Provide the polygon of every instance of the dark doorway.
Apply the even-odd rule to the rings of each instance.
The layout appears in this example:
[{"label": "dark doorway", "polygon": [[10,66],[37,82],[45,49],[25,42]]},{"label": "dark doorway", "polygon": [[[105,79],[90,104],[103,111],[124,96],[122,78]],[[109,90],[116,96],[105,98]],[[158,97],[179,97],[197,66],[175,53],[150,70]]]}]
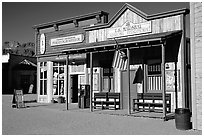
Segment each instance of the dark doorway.
[{"label": "dark doorway", "polygon": [[72,93],[71,101],[72,99],[71,103],[77,103],[78,101],[78,75],[71,75],[71,84],[70,82],[71,86],[71,95]]},{"label": "dark doorway", "polygon": [[5,94],[14,93],[10,91],[9,88],[9,77],[8,79],[9,75],[9,63],[2,63],[2,94]]}]

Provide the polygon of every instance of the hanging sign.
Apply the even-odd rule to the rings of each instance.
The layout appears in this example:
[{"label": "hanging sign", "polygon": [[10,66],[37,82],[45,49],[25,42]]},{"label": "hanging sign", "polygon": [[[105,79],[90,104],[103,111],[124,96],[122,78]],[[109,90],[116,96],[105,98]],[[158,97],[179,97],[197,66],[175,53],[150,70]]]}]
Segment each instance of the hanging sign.
[{"label": "hanging sign", "polygon": [[84,39],[83,35],[81,34],[77,34],[79,35],[74,35],[65,37],[55,38],[50,40],[51,47],[52,46],[60,45],[69,44],[78,43],[83,41]]},{"label": "hanging sign", "polygon": [[40,39],[40,53],[43,54],[45,53],[45,35],[43,34],[41,34]]},{"label": "hanging sign", "polygon": [[135,24],[129,21],[127,21],[127,22],[122,25],[123,26],[112,28],[108,28],[107,34],[107,38],[123,37],[124,36],[133,35],[137,34],[150,33],[152,31],[151,28],[151,21],[143,22],[144,23]]}]

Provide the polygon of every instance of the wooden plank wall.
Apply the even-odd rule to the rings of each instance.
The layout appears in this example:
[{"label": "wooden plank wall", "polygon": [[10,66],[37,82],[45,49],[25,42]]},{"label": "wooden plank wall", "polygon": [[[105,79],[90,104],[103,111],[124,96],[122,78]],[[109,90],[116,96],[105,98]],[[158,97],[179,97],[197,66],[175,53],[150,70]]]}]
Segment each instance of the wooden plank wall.
[{"label": "wooden plank wall", "polygon": [[130,21],[133,23],[137,24],[140,23],[147,21],[146,20],[140,16],[139,16],[130,10],[128,9],[123,13],[125,14],[122,14],[120,18],[114,23],[112,27],[115,28],[113,27],[118,27],[122,26],[125,22]]},{"label": "wooden plank wall", "polygon": [[[70,47],[72,46],[74,47],[75,45],[79,45],[86,42],[85,39],[86,39],[85,32],[82,27],[75,27],[77,28],[73,28],[64,30],[55,31],[47,33],[45,33],[46,41],[46,47],[45,54],[56,53],[56,52],[60,52],[64,50],[66,50]],[[64,37],[68,36],[77,35],[79,34],[83,34],[84,36],[84,41],[82,43],[78,43],[65,45],[61,45],[51,46],[50,44],[50,40],[54,38]],[[40,55],[41,55],[40,52],[40,33],[37,38],[38,47],[37,48],[37,54]]]},{"label": "wooden plank wall", "polygon": [[[82,44],[82,43],[78,43],[74,44],[66,45],[50,46],[50,40],[51,38],[62,37],[80,34],[84,34],[85,36],[85,40],[82,42],[85,43],[90,43],[104,41],[108,40],[107,35],[107,28],[100,29],[88,31],[86,32],[80,27],[76,27],[78,28],[73,28],[65,30],[56,31],[50,32],[45,34],[46,38],[46,49],[45,54],[47,54],[59,52],[63,50],[67,50],[70,46],[73,46]],[[152,32],[151,34],[164,32],[176,30],[181,30],[181,20],[182,16],[180,15],[176,15],[178,16],[174,16],[163,18],[152,20]],[[123,25],[125,22],[130,21],[136,24],[144,22],[146,22],[146,20],[140,16],[128,9],[118,18],[118,19],[111,27],[111,28],[115,27],[119,27]],[[37,40],[37,46],[38,44],[37,50],[37,54],[40,55],[40,35],[38,35]],[[147,34],[143,34],[141,35],[145,35]]]},{"label": "wooden plank wall", "polygon": [[[181,15],[178,15],[174,16],[163,18],[152,20],[152,32],[151,34],[164,32],[177,30],[181,30]],[[111,27],[111,28],[115,27],[119,27],[123,25],[125,22],[130,21],[136,24],[141,23],[146,21],[145,19],[128,9],[121,15],[121,16]],[[86,42],[88,43],[92,43],[98,41],[104,41],[108,40],[107,37],[107,28],[103,29],[101,29],[89,31],[88,34],[88,38]]]}]

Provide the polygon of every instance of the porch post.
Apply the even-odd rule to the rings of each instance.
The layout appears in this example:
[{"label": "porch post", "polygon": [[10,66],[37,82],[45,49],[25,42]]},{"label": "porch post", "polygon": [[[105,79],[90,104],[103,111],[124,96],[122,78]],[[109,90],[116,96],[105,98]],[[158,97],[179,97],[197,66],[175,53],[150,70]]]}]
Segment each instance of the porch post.
[{"label": "porch post", "polygon": [[162,62],[161,66],[162,80],[162,90],[163,104],[163,116],[165,122],[166,120],[166,97],[165,99],[166,93],[165,94],[166,90],[166,85],[165,70],[165,44],[166,46],[165,42],[163,45],[162,43]]},{"label": "porch post", "polygon": [[67,85],[66,88],[67,86],[66,91],[66,110],[68,110],[68,96],[69,82],[68,83],[69,75],[69,64],[68,66],[69,62],[69,55],[67,55],[66,62],[66,64],[67,70],[66,75],[67,73],[66,78]]},{"label": "porch post", "polygon": [[142,65],[144,78],[142,84],[142,93],[143,93],[147,92],[145,91],[146,85],[146,70],[144,62],[144,58],[142,61]]},{"label": "porch post", "polygon": [[128,114],[131,114],[131,101],[130,88],[130,52],[128,47],[127,50],[127,71],[128,75],[127,79],[128,85]]},{"label": "porch post", "polygon": [[178,97],[177,84],[177,61],[175,61],[175,104],[176,102],[175,106],[176,104],[176,110],[178,107]]},{"label": "porch post", "polygon": [[92,58],[93,54],[94,53],[90,52],[90,111],[91,113],[93,111],[92,102],[93,87],[93,56]]}]

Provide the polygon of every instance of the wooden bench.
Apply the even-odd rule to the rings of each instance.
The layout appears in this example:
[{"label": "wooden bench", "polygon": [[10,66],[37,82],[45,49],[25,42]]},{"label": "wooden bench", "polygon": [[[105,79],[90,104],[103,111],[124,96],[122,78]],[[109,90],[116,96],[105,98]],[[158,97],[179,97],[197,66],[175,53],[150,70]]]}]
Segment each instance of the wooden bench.
[{"label": "wooden bench", "polygon": [[108,100],[104,102],[104,108],[109,108],[107,109],[114,108],[116,111],[116,109],[120,109],[120,93],[110,93],[110,92],[106,95],[108,95],[107,99]]},{"label": "wooden bench", "polygon": [[105,92],[107,93],[95,93],[94,96],[94,100],[92,101],[93,105],[93,109],[94,108],[100,107],[102,109],[107,109],[114,108],[116,111],[116,109],[120,109],[120,93],[111,93]]},{"label": "wooden bench", "polygon": [[[141,108],[139,107],[141,106],[143,111],[148,110],[149,112],[152,111],[157,112],[161,112],[163,111],[162,107],[163,109],[163,100],[162,93],[138,93],[137,98],[138,99],[133,99],[133,111],[138,110],[136,111],[140,111]],[[170,113],[171,111],[171,94],[166,94],[165,99],[166,99],[166,103],[167,113]]]},{"label": "wooden bench", "polygon": [[94,93],[94,98],[92,102],[93,104],[93,108],[101,107],[99,108],[103,109],[103,107],[105,105],[103,105],[106,100],[107,102],[107,93],[103,92],[104,93]]}]

